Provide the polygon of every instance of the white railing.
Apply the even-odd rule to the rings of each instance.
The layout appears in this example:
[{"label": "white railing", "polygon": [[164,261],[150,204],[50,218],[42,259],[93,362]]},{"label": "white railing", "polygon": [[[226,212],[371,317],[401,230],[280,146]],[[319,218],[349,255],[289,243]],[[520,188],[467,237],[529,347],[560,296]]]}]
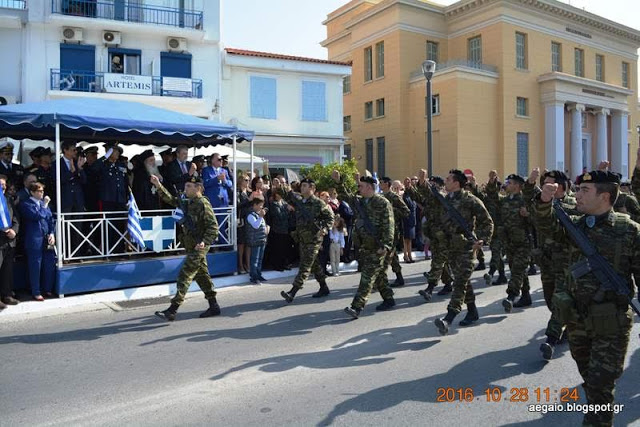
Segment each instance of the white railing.
[{"label": "white railing", "polygon": [[[75,261],[108,259],[114,257],[130,256],[134,257],[143,255],[156,254],[160,255],[174,253],[184,250],[180,245],[176,231],[178,226],[171,216],[171,210],[155,210],[151,211],[141,211],[142,216],[141,225],[145,241],[149,242],[151,246],[144,249],[140,248],[131,238],[127,230],[127,212],[102,212],[62,213],[61,226],[62,233],[57,234],[62,237],[62,261],[66,263]],[[234,246],[237,232],[234,207],[214,208],[220,232],[218,239],[210,246],[213,248],[226,248]]]}]

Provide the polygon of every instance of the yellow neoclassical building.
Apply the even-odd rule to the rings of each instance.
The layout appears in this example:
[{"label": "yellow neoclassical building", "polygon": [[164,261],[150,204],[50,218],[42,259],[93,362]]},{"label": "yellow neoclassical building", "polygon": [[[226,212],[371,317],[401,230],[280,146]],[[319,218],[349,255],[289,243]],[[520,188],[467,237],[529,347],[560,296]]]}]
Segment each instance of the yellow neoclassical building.
[{"label": "yellow neoclassical building", "polygon": [[326,20],[327,38],[321,44],[327,48],[330,60],[353,61],[352,75],[343,81],[346,154],[358,160],[358,166],[399,179],[427,165],[426,122],[426,81],[420,66],[426,58],[438,63],[433,80],[433,173],[444,175],[451,167],[468,168],[484,178],[490,169],[497,169],[502,176],[516,172],[524,175],[537,166],[568,171],[574,178],[585,168],[595,168],[600,160],[610,160],[614,169],[626,177],[633,166],[638,145],[638,106],[637,51],[640,46],[640,32],[556,0],[463,0],[449,6],[421,0],[353,0],[329,14]]}]

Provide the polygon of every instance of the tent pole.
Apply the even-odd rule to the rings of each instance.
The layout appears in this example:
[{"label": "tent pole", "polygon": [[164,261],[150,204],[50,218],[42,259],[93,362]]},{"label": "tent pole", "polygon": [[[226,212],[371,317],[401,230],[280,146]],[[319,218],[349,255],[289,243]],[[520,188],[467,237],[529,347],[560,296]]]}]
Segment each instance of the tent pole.
[{"label": "tent pole", "polygon": [[237,252],[238,250],[237,237],[237,218],[238,212],[237,201],[237,182],[239,178],[237,171],[237,137],[235,134],[233,137],[233,169],[232,174],[233,196],[233,202],[232,221],[230,221],[230,225],[234,234],[234,251]]},{"label": "tent pole", "polygon": [[55,143],[56,163],[57,161],[55,181],[56,191],[56,244],[58,256],[58,268],[62,268],[64,256],[62,242],[63,237],[61,204],[61,169],[60,165],[61,161],[60,128],[60,124],[56,121],[55,130]]},{"label": "tent pole", "polygon": [[252,139],[250,142],[250,176],[252,180],[255,176],[254,175],[254,143]]}]

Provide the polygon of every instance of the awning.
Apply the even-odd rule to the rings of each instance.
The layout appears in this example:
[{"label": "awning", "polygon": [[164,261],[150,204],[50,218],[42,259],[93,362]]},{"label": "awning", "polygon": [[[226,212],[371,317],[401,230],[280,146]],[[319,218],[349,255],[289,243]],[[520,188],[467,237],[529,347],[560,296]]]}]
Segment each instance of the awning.
[{"label": "awning", "polygon": [[230,143],[235,135],[240,141],[253,139],[254,132],[241,130],[234,126],[220,123],[135,102],[122,101],[94,98],[74,98],[40,102],[0,106],[0,137],[40,139],[54,139],[55,124],[60,123],[62,139],[68,139],[90,141],[117,141],[124,144],[177,145],[203,146]]}]

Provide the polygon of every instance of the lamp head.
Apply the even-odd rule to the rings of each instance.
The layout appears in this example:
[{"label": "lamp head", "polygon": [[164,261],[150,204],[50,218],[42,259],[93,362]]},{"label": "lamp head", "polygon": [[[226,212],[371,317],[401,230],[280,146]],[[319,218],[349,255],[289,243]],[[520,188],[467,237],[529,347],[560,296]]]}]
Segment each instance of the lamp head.
[{"label": "lamp head", "polygon": [[427,60],[423,62],[422,67],[422,71],[426,79],[429,80],[431,79],[436,69],[436,62],[431,60]]}]

